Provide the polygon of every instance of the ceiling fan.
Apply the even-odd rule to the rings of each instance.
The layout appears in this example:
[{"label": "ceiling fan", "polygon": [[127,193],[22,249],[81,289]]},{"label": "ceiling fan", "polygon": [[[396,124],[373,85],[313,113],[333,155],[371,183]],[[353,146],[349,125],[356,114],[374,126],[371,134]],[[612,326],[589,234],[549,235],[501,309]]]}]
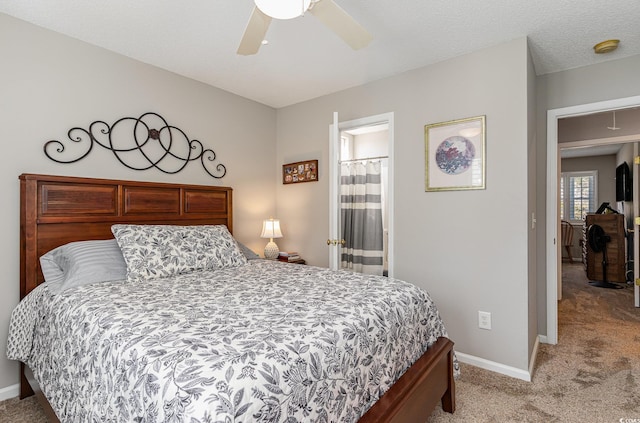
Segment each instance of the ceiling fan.
[{"label": "ceiling fan", "polygon": [[371,35],[356,21],[332,0],[254,0],[255,6],[251,15],[237,51],[241,55],[252,55],[258,52],[272,19],[289,19],[301,16],[308,11],[347,43],[351,47],[356,50],[367,46],[372,39]]},{"label": "ceiling fan", "polygon": [[613,112],[613,126],[608,126],[607,128],[610,130],[618,130],[622,128],[616,126],[616,120],[615,109]]}]

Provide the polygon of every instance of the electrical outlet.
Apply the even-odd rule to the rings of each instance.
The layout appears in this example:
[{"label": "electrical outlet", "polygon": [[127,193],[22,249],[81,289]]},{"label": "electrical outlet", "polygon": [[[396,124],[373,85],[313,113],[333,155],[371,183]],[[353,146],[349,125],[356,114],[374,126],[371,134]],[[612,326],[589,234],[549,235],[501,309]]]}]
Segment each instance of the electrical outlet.
[{"label": "electrical outlet", "polygon": [[478,314],[478,324],[479,328],[489,330],[491,330],[491,313],[489,312],[479,311]]}]

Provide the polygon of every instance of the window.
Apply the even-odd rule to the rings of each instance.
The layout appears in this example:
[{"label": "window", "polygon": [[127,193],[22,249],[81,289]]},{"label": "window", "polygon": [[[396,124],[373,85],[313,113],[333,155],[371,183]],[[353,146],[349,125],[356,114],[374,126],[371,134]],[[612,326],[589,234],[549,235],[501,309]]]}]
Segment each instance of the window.
[{"label": "window", "polygon": [[586,214],[595,212],[597,201],[597,171],[583,171],[579,172],[565,172],[561,174],[560,187],[560,211],[561,219],[576,223],[582,223]]}]

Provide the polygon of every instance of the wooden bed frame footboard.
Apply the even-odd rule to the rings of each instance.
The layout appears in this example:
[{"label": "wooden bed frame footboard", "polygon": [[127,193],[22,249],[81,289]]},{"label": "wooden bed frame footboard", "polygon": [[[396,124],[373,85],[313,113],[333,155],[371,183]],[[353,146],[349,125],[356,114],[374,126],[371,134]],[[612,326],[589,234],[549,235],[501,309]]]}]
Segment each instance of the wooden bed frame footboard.
[{"label": "wooden bed frame footboard", "polygon": [[[113,238],[110,227],[115,223],[192,225],[223,224],[233,231],[232,188],[224,187],[99,179],[29,174],[19,176],[20,183],[20,299],[44,281],[40,268],[39,257],[49,250],[73,241]],[[439,401],[444,410],[451,413],[455,412],[455,385],[453,375],[453,342],[446,338],[439,338],[371,408],[358,422],[363,423],[385,422],[410,423],[426,421]],[[35,393],[51,422],[59,421],[28,367],[20,363],[20,399]]]},{"label": "wooden bed frame footboard", "polygon": [[440,402],[444,411],[451,413],[455,412],[455,383],[453,375],[453,342],[447,338],[442,337],[417,360],[385,394],[375,403],[359,421],[359,423],[372,423],[376,422],[403,423],[425,422],[432,413],[438,402]]}]

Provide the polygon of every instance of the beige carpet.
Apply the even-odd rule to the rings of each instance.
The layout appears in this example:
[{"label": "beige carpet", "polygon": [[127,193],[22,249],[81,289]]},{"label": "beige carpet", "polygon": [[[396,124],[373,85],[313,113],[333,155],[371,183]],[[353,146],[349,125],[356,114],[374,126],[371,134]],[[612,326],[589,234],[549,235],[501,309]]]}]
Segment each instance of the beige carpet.
[{"label": "beige carpet", "polygon": [[[462,375],[457,382],[457,409],[454,415],[443,412],[439,407],[430,418],[430,423],[451,422],[577,422],[594,423],[601,422],[640,421],[640,309],[633,308],[633,287],[627,286],[619,291],[593,287],[588,284],[581,264],[563,264],[563,299],[559,304],[559,343],[555,346],[541,344],[532,383],[526,382],[462,364]],[[0,423],[37,423],[45,421],[38,404],[32,399],[21,401],[13,399],[0,403]]]},{"label": "beige carpet", "polygon": [[558,345],[540,345],[532,382],[521,381],[462,364],[462,374],[457,383],[457,411],[451,415],[437,409],[429,422],[619,422],[623,419],[640,419],[640,309],[633,307],[633,287],[629,285],[619,290],[596,288],[589,285],[582,264],[564,264],[563,265],[563,297],[558,307],[559,333]]},{"label": "beige carpet", "polygon": [[47,420],[34,395],[31,397],[21,401],[17,398],[12,399],[0,402],[0,423],[46,423]]}]

